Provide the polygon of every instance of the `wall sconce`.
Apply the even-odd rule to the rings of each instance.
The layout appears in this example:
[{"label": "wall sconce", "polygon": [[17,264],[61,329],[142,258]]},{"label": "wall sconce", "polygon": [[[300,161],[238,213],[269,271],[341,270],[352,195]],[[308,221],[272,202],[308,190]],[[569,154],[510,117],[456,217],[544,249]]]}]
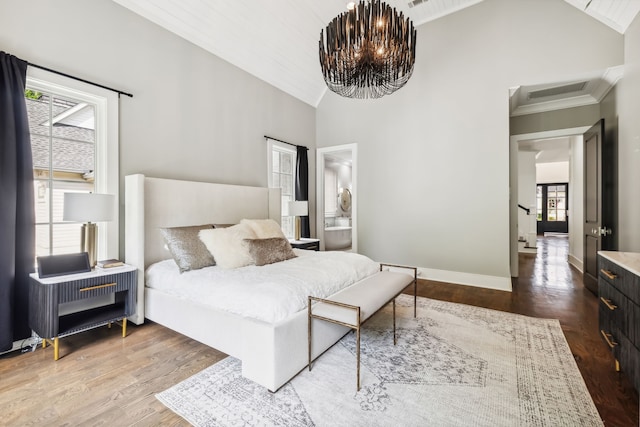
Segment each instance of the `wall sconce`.
[{"label": "wall sconce", "polygon": [[301,232],[300,219],[301,216],[308,216],[308,201],[292,201],[288,203],[288,216],[296,216],[295,231],[295,240],[300,240],[301,236]]},{"label": "wall sconce", "polygon": [[113,217],[115,202],[115,196],[108,194],[82,193],[64,193],[64,200],[63,221],[84,222],[81,229],[81,233],[80,252],[87,252],[89,256],[89,261],[92,268],[96,265],[97,260],[96,256],[97,226],[94,222],[108,221],[112,221]]}]

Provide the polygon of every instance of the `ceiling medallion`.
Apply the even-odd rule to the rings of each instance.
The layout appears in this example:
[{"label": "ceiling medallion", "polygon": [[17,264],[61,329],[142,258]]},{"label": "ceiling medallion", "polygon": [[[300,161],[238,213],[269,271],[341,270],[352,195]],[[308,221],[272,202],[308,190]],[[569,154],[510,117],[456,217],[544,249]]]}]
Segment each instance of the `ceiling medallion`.
[{"label": "ceiling medallion", "polygon": [[319,49],[320,63],[324,79],[329,89],[343,97],[364,99],[381,97],[392,93],[404,86],[411,76],[414,68],[415,58],[416,32],[411,21],[383,2],[377,0],[361,1],[351,9],[339,15],[330,22],[326,28],[326,39],[323,29],[320,36]]}]

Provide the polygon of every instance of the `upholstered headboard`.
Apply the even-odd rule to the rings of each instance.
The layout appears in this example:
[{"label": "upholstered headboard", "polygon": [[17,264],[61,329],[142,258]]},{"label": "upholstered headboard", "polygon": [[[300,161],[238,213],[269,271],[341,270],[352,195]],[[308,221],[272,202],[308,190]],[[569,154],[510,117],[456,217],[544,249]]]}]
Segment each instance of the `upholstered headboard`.
[{"label": "upholstered headboard", "polygon": [[125,176],[125,262],[138,267],[138,288],[137,313],[129,319],[138,325],[144,322],[144,272],[146,267],[155,262],[172,257],[166,248],[159,228],[203,224],[230,224],[237,223],[244,218],[257,219],[270,218],[280,222],[281,214],[281,202],[280,189],[176,180],[146,177],[140,174]]}]

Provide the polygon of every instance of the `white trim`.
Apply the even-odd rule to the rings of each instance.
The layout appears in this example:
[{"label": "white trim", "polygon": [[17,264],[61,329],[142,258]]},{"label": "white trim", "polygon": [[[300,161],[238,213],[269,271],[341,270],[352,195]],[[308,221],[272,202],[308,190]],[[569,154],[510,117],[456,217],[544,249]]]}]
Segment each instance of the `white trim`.
[{"label": "white trim", "polygon": [[29,347],[31,347],[32,352],[36,346],[42,342],[40,338],[32,332],[33,335],[27,338],[13,342],[13,345],[11,349],[0,353],[2,355]]},{"label": "white trim", "polygon": [[433,281],[449,283],[498,290],[512,292],[512,287],[511,278],[507,277],[493,276],[470,273],[452,271],[418,267],[418,274],[419,278]]},{"label": "white trim", "polygon": [[574,255],[570,254],[568,256],[568,263],[577,269],[580,273],[584,273],[583,266],[583,261],[578,259]]},{"label": "white trim", "polygon": [[324,222],[325,218],[324,205],[324,169],[325,165],[324,156],[328,153],[344,151],[351,151],[352,155],[352,207],[351,211],[352,227],[352,252],[358,253],[358,191],[357,186],[358,162],[357,143],[320,148],[316,149],[316,234],[320,241],[320,249],[324,251]]},{"label": "white trim", "polygon": [[120,208],[119,195],[119,106],[118,95],[114,92],[29,66],[27,73],[27,87],[66,96],[79,100],[95,106],[95,161],[96,171],[94,185],[95,193],[113,194],[118,202],[113,208],[113,221],[101,223],[98,228],[98,240],[97,255],[98,259],[119,258],[119,212]]}]

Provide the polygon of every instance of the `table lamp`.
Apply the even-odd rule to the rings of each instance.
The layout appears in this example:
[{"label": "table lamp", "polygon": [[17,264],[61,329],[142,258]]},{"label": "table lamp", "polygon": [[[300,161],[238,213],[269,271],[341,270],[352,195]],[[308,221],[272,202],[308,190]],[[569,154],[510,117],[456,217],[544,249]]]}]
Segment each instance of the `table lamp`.
[{"label": "table lamp", "polygon": [[97,226],[94,222],[109,221],[113,220],[113,212],[115,204],[115,196],[108,194],[84,193],[64,193],[64,200],[63,221],[67,221],[84,222],[81,229],[81,234],[80,251],[88,253],[90,265],[94,267],[97,261],[96,255]]},{"label": "table lamp", "polygon": [[295,229],[295,240],[300,240],[301,236],[301,232],[300,217],[308,215],[308,201],[292,201],[288,203],[288,212],[289,216],[296,216]]}]

